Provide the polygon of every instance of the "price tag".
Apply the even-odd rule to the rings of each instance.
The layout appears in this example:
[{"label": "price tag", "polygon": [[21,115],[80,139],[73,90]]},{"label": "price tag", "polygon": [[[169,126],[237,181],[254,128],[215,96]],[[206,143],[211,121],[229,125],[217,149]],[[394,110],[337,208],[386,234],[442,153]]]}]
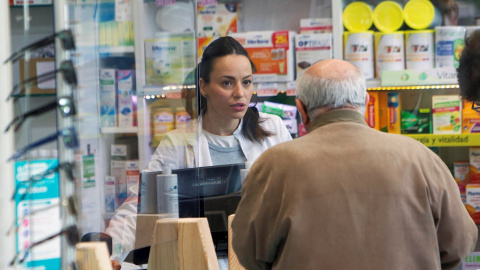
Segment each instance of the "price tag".
[{"label": "price tag", "polygon": [[276,96],[278,93],[278,84],[276,83],[259,83],[257,87],[257,96],[261,97],[264,96]]},{"label": "price tag", "polygon": [[216,5],[217,4],[217,0],[199,0],[198,2],[198,6]]},{"label": "price tag", "polygon": [[287,82],[286,95],[289,96],[296,96],[296,91],[295,82]]},{"label": "price tag", "polygon": [[173,5],[175,4],[175,0],[156,0],[155,3],[156,6],[166,6]]}]

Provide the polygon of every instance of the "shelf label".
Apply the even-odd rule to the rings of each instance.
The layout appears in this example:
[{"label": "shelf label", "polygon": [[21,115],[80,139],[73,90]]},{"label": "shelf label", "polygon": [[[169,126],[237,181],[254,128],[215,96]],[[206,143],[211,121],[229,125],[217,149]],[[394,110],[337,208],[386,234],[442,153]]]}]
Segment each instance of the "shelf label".
[{"label": "shelf label", "polygon": [[383,71],[382,76],[381,82],[381,86],[402,86],[421,85],[444,84],[458,84],[457,75],[456,69],[452,67],[446,67],[442,68],[437,68],[421,70],[409,70],[387,71]]},{"label": "shelf label", "polygon": [[175,4],[175,0],[156,0],[155,3],[156,6],[166,6],[173,5]]},{"label": "shelf label", "polygon": [[278,93],[278,84],[276,83],[259,83],[257,86],[257,96],[261,97],[270,96],[276,96]]},{"label": "shelf label", "polygon": [[198,6],[216,5],[217,4],[217,0],[199,0],[198,2]]},{"label": "shelf label", "polygon": [[286,87],[286,95],[289,96],[296,96],[296,90],[295,83],[294,81],[292,82],[287,82]]},{"label": "shelf label", "polygon": [[403,134],[406,136],[413,138],[420,142],[426,146],[431,147],[454,146],[473,146],[480,145],[480,134],[469,134],[453,135],[455,134],[447,135],[420,134],[407,134],[409,135]]},{"label": "shelf label", "polygon": [[182,92],[170,92],[165,94],[166,99],[180,99],[182,98],[181,93]]}]

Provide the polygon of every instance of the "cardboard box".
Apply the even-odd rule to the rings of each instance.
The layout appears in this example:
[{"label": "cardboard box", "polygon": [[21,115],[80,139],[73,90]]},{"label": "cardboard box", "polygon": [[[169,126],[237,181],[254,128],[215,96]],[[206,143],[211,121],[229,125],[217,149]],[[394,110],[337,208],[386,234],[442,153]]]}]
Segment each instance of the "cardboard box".
[{"label": "cardboard box", "polygon": [[470,183],[475,184],[480,184],[480,147],[470,147],[469,149],[469,153],[470,173]]},{"label": "cardboard box", "polygon": [[432,114],[433,130],[433,134],[461,134],[462,130],[461,111],[461,103],[460,99],[458,95],[432,95]]},{"label": "cardboard box", "polygon": [[480,185],[476,184],[468,184],[466,187],[466,202],[465,207],[475,223],[476,224],[480,224]]},{"label": "cardboard box", "polygon": [[297,76],[307,68],[314,64],[316,62],[327,59],[331,59],[333,57],[333,53],[332,34],[328,33],[324,33],[322,34],[304,34],[296,35],[295,39],[295,43],[296,59],[295,58]]},{"label": "cardboard box", "polygon": [[216,37],[225,36],[230,33],[236,33],[238,26],[238,3],[218,3],[213,5],[198,5],[197,14],[197,21],[198,37]]},{"label": "cardboard box", "polygon": [[472,102],[464,100],[463,99],[462,114],[462,133],[468,134],[471,133],[480,133],[480,113],[472,109]]},{"label": "cardboard box", "polygon": [[294,42],[295,32],[287,31],[259,31],[255,32],[234,33],[229,36],[231,36],[244,46],[256,68],[256,72],[253,73],[254,82],[283,82],[294,81],[295,76],[294,59]]},{"label": "cardboard box", "polygon": [[389,133],[393,133],[400,134],[401,132],[401,104],[399,94],[398,92],[388,92],[388,120],[389,118],[388,127],[388,131]]},{"label": "cardboard box", "polygon": [[466,204],[466,187],[470,182],[470,166],[469,161],[454,161],[453,166],[454,178],[457,183],[463,203]]},{"label": "cardboard box", "polygon": [[134,70],[117,70],[117,92],[118,124],[119,127],[134,127],[134,116],[133,95],[135,85],[134,74]]},{"label": "cardboard box", "polygon": [[368,103],[367,106],[365,114],[365,120],[368,125],[372,128],[374,128],[378,130],[380,130],[379,118],[380,114],[379,105],[379,94],[381,93],[377,92],[369,91],[368,93],[370,98]]},{"label": "cardboard box", "polygon": [[164,35],[163,37],[155,39],[150,39],[145,41],[145,79],[147,85],[182,84],[187,76],[195,67],[195,49],[194,40],[192,34],[178,34],[176,35]]},{"label": "cardboard box", "polygon": [[431,112],[430,108],[421,108],[417,110],[401,110],[401,134],[429,134],[432,132],[431,119]]},{"label": "cardboard box", "polygon": [[[20,59],[19,63],[20,79],[22,82],[26,79],[38,76],[55,70],[55,58],[31,58],[28,63],[28,76],[26,76],[25,71],[25,59]],[[55,94],[56,90],[55,78],[47,81],[42,82],[39,84],[35,81],[31,83],[30,94]],[[22,87],[18,92],[18,89],[16,93],[25,94],[25,89],[26,88]]]},{"label": "cardboard box", "polygon": [[113,127],[118,126],[117,121],[116,96],[116,79],[116,69],[100,69],[99,79],[100,87],[100,127]]},{"label": "cardboard box", "polygon": [[300,33],[303,34],[324,33],[332,33],[333,26],[331,18],[305,18],[300,20]]}]

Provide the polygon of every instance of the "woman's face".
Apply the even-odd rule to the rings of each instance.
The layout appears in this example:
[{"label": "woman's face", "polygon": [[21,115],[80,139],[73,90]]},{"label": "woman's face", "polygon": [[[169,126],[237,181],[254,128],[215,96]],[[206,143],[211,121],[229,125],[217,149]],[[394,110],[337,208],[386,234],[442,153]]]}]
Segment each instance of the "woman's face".
[{"label": "woman's face", "polygon": [[202,79],[199,80],[201,93],[207,100],[207,114],[211,116],[215,115],[216,118],[220,117],[230,120],[243,118],[248,108],[253,91],[252,76],[252,68],[249,60],[246,56],[233,54],[218,58],[213,63],[213,67],[210,76],[210,81],[208,84]]}]

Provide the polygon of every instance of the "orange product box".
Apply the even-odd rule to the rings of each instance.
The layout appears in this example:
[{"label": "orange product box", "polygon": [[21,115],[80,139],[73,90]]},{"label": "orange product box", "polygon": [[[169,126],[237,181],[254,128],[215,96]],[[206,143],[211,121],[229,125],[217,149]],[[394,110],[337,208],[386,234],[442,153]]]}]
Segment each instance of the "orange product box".
[{"label": "orange product box", "polygon": [[295,32],[291,31],[253,31],[255,32],[231,33],[230,36],[236,39],[246,50],[256,69],[253,75],[254,82],[283,82],[294,81],[295,77],[295,65],[294,57],[295,51],[294,44]]},{"label": "orange product box", "polygon": [[372,128],[374,128],[378,130],[380,130],[379,118],[380,114],[379,107],[379,92],[375,91],[368,91],[369,97],[369,102],[368,102],[365,114],[365,120],[368,125]]},{"label": "orange product box", "polygon": [[470,147],[469,151],[469,155],[470,175],[470,183],[475,184],[480,184],[480,147]]},{"label": "orange product box", "polygon": [[379,93],[378,91],[379,109],[379,130],[384,132],[388,132],[388,125],[389,121],[388,116],[388,93],[384,91],[380,91]]},{"label": "orange product box", "polygon": [[476,184],[470,184],[466,186],[466,202],[465,206],[468,212],[476,224],[480,224],[480,185]]},{"label": "orange product box", "polygon": [[470,101],[463,100],[462,115],[462,133],[466,134],[473,133],[480,133],[480,113],[475,111],[476,110],[471,109],[472,105],[472,102]]},{"label": "orange product box", "polygon": [[400,134],[401,132],[401,125],[400,116],[401,106],[400,97],[398,92],[388,92],[388,131],[389,133],[393,133]]}]

